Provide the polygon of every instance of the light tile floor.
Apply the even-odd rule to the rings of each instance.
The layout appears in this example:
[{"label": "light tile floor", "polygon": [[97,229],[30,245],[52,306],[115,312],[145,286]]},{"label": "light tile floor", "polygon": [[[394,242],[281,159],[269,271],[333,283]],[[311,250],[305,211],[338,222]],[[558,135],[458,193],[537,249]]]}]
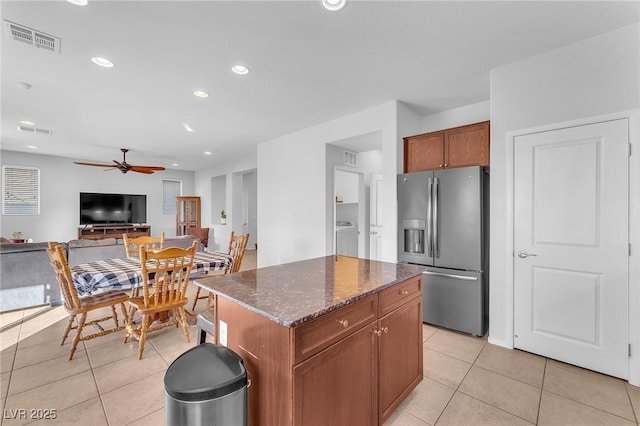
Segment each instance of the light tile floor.
[{"label": "light tile floor", "polygon": [[[137,360],[137,342],[123,343],[122,332],[80,344],[73,361],[67,361],[69,344],[59,345],[67,314],[59,308],[38,308],[0,315],[0,404],[3,408],[2,425],[14,425],[30,423],[49,425],[164,425],[164,373],[172,361],[196,342],[198,328],[191,327],[191,343],[187,343],[180,329],[169,328],[150,335],[142,361]],[[517,350],[507,350],[490,344],[485,340],[442,329],[424,325],[424,379],[384,426],[443,425],[637,425],[640,417],[640,388],[631,386],[620,380]],[[56,409],[56,420],[17,419],[18,409],[26,409],[27,418],[31,415],[30,409],[40,409],[40,416],[50,409]],[[255,251],[246,251],[242,270],[255,268]]]}]

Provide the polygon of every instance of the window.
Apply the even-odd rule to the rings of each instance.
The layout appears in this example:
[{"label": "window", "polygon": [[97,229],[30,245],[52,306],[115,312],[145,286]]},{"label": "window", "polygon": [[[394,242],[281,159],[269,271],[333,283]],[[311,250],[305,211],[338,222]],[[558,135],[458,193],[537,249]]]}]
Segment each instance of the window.
[{"label": "window", "polygon": [[181,195],[182,182],[179,180],[167,180],[163,179],[163,215],[176,215],[176,197]]},{"label": "window", "polygon": [[3,206],[2,213],[5,215],[39,215],[39,209],[40,171],[38,168],[7,165],[3,167]]}]

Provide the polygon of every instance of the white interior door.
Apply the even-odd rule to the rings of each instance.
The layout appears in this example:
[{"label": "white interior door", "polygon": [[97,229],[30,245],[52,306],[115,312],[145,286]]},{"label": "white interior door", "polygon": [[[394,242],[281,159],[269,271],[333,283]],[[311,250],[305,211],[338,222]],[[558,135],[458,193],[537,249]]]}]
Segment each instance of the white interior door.
[{"label": "white interior door", "polygon": [[628,120],[623,119],[515,137],[514,161],[514,345],[521,349],[621,378],[628,378],[628,281],[629,243]]},{"label": "white interior door", "polygon": [[370,260],[382,260],[382,238],[383,234],[382,219],[382,186],[383,180],[382,175],[375,174],[371,176],[370,193],[370,228],[369,232],[370,240]]}]

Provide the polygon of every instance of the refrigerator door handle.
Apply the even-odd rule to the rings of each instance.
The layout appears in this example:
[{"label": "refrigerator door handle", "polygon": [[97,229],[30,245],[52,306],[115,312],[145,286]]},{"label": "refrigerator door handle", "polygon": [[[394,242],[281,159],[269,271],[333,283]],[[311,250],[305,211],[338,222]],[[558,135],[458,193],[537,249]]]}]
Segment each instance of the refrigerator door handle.
[{"label": "refrigerator door handle", "polygon": [[439,187],[439,178],[435,177],[434,179],[433,202],[433,240],[434,250],[433,257],[435,258],[439,257],[439,251],[438,222],[438,209]]},{"label": "refrigerator door handle", "polygon": [[433,257],[433,250],[432,227],[432,195],[433,179],[428,177],[427,194],[427,214],[426,233],[427,257]]},{"label": "refrigerator door handle", "polygon": [[477,281],[478,279],[477,277],[471,276],[467,276],[452,274],[441,273],[437,272],[425,271],[423,273],[424,275],[428,275],[444,277],[470,281]]}]

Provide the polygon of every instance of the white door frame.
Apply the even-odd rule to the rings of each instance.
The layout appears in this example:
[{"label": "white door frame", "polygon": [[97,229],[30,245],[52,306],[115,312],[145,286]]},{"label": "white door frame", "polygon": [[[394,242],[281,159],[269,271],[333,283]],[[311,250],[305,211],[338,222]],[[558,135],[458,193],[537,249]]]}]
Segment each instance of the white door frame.
[{"label": "white door frame", "polygon": [[629,241],[631,245],[631,254],[629,258],[629,342],[631,346],[631,355],[629,359],[629,383],[636,386],[640,386],[640,110],[632,110],[535,127],[513,131],[506,133],[506,170],[507,174],[506,185],[507,192],[506,197],[507,220],[506,245],[506,256],[503,260],[505,271],[505,305],[506,335],[504,341],[493,341],[489,337],[489,342],[513,349],[514,345],[514,267],[513,263],[514,241],[514,167],[513,163],[514,153],[514,141],[516,137],[528,134],[584,125],[598,122],[629,118],[629,132],[632,154],[629,160]]}]

